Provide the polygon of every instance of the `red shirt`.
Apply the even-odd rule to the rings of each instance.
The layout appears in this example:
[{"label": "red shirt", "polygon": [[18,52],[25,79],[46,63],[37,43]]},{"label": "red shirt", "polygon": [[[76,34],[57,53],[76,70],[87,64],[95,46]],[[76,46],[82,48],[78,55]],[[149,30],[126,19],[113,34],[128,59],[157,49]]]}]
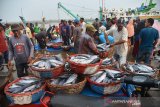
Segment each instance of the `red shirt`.
[{"label": "red shirt", "polygon": [[8,50],[8,46],[5,38],[5,34],[3,30],[1,30],[0,33],[0,52],[2,52],[2,53]]}]

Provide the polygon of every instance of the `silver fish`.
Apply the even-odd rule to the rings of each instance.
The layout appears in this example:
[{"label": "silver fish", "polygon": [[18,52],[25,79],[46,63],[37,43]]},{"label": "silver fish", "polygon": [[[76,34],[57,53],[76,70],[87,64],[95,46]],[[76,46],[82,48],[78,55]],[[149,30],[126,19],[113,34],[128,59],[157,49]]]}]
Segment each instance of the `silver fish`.
[{"label": "silver fish", "polygon": [[38,65],[39,68],[45,67],[45,62],[43,61],[41,61]]},{"label": "silver fish", "polygon": [[38,66],[38,64],[42,61],[38,61],[34,63],[33,62],[33,66]]},{"label": "silver fish", "polygon": [[63,65],[64,63],[60,61],[52,59],[48,60],[52,63],[57,63],[55,64]]},{"label": "silver fish", "polygon": [[76,74],[72,74],[67,80],[64,84],[64,85],[67,84],[71,83],[79,76]]},{"label": "silver fish", "polygon": [[22,91],[24,92],[33,91],[35,89],[36,85],[33,85],[28,87],[24,90]]},{"label": "silver fish", "polygon": [[51,63],[48,61],[46,61],[45,66],[46,69],[50,69],[51,67]]},{"label": "silver fish", "polygon": [[65,83],[66,79],[63,79],[57,84],[62,85]]},{"label": "silver fish", "polygon": [[60,81],[59,77],[58,79],[51,79],[51,84],[58,84]]},{"label": "silver fish", "polygon": [[95,82],[99,83],[103,81],[106,77],[106,72],[104,72],[98,79],[97,78]]}]

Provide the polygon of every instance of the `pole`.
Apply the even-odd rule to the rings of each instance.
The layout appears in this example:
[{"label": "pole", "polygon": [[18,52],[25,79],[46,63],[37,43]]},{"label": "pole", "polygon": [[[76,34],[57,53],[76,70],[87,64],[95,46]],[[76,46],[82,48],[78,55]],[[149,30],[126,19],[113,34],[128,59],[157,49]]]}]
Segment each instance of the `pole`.
[{"label": "pole", "polygon": [[23,16],[23,11],[21,7],[21,16]]}]

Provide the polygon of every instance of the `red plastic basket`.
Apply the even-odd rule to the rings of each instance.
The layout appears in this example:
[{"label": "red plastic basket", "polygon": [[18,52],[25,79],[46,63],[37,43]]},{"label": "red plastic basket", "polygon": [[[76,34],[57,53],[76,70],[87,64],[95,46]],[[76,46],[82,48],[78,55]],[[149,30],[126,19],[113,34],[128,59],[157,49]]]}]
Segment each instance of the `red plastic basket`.
[{"label": "red plastic basket", "polygon": [[70,61],[70,58],[81,54],[74,54],[76,55],[72,55],[67,58],[67,62],[69,62],[71,70],[76,73],[81,74],[94,74],[99,68],[102,62],[102,61],[101,59],[98,63],[92,64],[81,64]]}]

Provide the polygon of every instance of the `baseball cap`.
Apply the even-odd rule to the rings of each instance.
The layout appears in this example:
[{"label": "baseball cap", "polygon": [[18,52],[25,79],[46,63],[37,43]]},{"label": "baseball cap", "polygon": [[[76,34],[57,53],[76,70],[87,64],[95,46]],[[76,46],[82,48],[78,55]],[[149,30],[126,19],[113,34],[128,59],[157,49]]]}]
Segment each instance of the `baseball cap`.
[{"label": "baseball cap", "polygon": [[17,24],[13,24],[12,26],[11,24],[11,30],[19,30],[20,28],[21,27]]},{"label": "baseball cap", "polygon": [[87,31],[91,31],[96,32],[97,31],[94,27],[94,26],[90,24],[86,24],[86,29]]},{"label": "baseball cap", "polygon": [[79,21],[80,20],[76,19],[75,18],[74,23],[79,23]]}]

